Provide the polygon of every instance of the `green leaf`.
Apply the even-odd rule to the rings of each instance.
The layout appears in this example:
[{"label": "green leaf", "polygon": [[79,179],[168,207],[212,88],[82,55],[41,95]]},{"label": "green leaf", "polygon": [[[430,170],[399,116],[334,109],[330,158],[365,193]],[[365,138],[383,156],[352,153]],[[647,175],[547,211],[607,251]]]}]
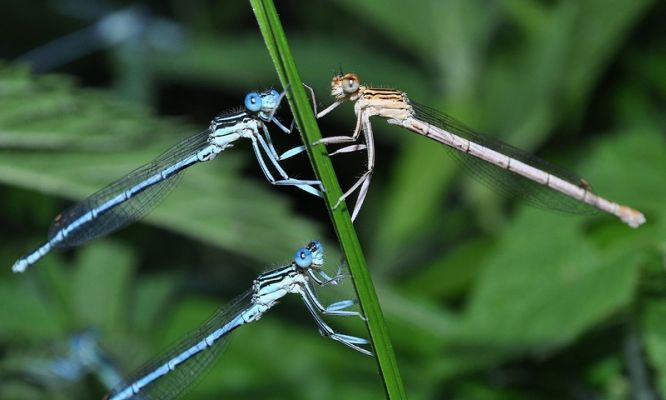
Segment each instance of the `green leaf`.
[{"label": "green leaf", "polygon": [[459,248],[454,249],[435,261],[422,267],[420,271],[401,285],[401,289],[414,293],[418,293],[422,296],[427,297],[443,298],[452,297],[464,293],[474,279],[481,271],[487,260],[493,253],[495,243],[485,238],[466,242]]},{"label": "green leaf", "polygon": [[618,202],[630,205],[640,210],[646,214],[647,222],[643,228],[651,229],[660,226],[663,232],[666,227],[664,220],[666,212],[663,206],[663,200],[666,196],[666,186],[657,184],[661,179],[661,171],[666,170],[666,162],[661,151],[666,145],[666,141],[660,129],[649,127],[637,127],[633,129],[625,129],[606,136],[599,140],[593,157],[588,157],[581,168],[599,193]]},{"label": "green leaf", "polygon": [[125,304],[131,303],[127,310],[129,315],[125,318],[124,322],[129,321],[129,326],[133,327],[136,332],[145,337],[150,337],[154,332],[152,331],[164,321],[164,310],[171,305],[170,301],[173,297],[177,284],[177,280],[170,276],[152,274],[138,283],[136,289],[129,300],[125,295]]},{"label": "green leaf", "polygon": [[[512,57],[500,58],[489,66],[483,83],[483,102],[488,105],[487,118],[498,134],[504,133],[511,144],[530,149],[543,142],[551,132],[567,116],[568,122],[576,121],[577,110],[584,109],[592,90],[605,72],[603,67],[623,43],[630,28],[636,24],[653,1],[647,0],[621,2],[610,8],[605,0],[592,0],[580,2],[559,2],[554,5],[538,29],[525,37],[522,50]],[[511,93],[511,101],[506,100],[507,93]]]},{"label": "green leaf", "polygon": [[659,301],[651,301],[646,304],[643,316],[642,326],[644,331],[643,338],[645,345],[645,350],[651,365],[656,372],[656,384],[662,396],[666,395],[666,304],[661,300]]},{"label": "green leaf", "polygon": [[[4,281],[0,283],[0,301],[3,305],[0,309],[0,335],[3,341],[26,340],[41,340],[56,336],[64,330],[60,316],[61,311],[52,309],[49,299],[43,296],[34,281],[26,280],[20,282]],[[36,323],[40,324],[38,329],[34,328]]]},{"label": "green leaf", "polygon": [[130,252],[123,246],[106,241],[90,245],[83,249],[79,256],[72,278],[72,293],[73,303],[78,320],[85,326],[93,326],[101,328],[107,331],[114,327],[119,326],[126,320],[127,304],[127,295],[135,261]]},{"label": "green leaf", "polygon": [[[442,146],[424,138],[411,138],[405,142],[404,150],[398,159],[388,187],[377,197],[382,200],[379,215],[387,216],[381,219],[381,227],[377,231],[373,244],[373,256],[377,254],[378,264],[387,269],[392,266],[390,260],[402,251],[401,245],[405,240],[421,233],[439,220],[436,215],[441,215],[445,208],[442,204],[442,198],[455,173],[457,165],[451,158],[447,158],[446,151]],[[423,165],[438,165],[434,168],[424,170]],[[396,134],[408,135],[411,133],[400,130]]]},{"label": "green leaf", "polygon": [[482,271],[468,307],[461,340],[471,344],[477,341],[507,348],[524,349],[560,346],[574,339],[581,333],[629,302],[636,284],[639,256],[625,247],[595,247],[582,237],[576,221],[563,219],[557,215],[547,215],[535,210],[525,210],[515,221],[499,243],[495,255]]},{"label": "green leaf", "polygon": [[[428,1],[415,5],[400,0],[370,1],[357,2],[352,0],[338,0],[337,3],[344,7],[353,15],[363,15],[363,27],[369,24],[401,45],[406,48],[414,49],[419,53],[426,53],[430,51],[436,23],[438,17],[432,12],[436,2]],[[404,18],[404,15],[410,15],[410,18]],[[413,23],[420,20],[419,24]]]}]

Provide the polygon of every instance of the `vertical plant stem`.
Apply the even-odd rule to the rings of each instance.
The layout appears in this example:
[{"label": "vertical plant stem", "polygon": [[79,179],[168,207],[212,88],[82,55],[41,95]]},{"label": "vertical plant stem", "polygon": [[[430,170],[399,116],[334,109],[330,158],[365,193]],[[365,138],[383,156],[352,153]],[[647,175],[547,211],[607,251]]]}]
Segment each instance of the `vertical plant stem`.
[{"label": "vertical plant stem", "polygon": [[360,244],[345,204],[333,208],[342,192],[325,146],[321,145],[315,147],[311,144],[322,138],[318,126],[296,67],[274,4],[272,0],[250,0],[263,36],[281,82],[288,92],[287,98],[300,132],[315,173],[326,189],[325,200],[343,252],[347,260],[361,308],[366,317],[371,339],[380,373],[388,399],[407,399],[385,322]]}]

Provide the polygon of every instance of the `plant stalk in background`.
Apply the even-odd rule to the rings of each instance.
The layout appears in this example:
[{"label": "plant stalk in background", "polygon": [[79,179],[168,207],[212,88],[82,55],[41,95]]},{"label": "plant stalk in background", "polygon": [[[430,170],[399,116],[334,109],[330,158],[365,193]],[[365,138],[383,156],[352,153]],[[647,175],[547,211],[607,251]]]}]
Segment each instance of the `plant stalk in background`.
[{"label": "plant stalk in background", "polygon": [[326,190],[324,197],[343,252],[348,263],[361,309],[366,317],[371,340],[374,348],[377,362],[388,399],[405,399],[406,395],[384,319],[359,241],[346,206],[343,202],[338,208],[333,208],[342,192],[325,146],[314,148],[311,144],[322,138],[317,123],[298,73],[281,24],[272,0],[250,0],[263,36],[281,82],[287,90],[287,98],[315,172]]}]

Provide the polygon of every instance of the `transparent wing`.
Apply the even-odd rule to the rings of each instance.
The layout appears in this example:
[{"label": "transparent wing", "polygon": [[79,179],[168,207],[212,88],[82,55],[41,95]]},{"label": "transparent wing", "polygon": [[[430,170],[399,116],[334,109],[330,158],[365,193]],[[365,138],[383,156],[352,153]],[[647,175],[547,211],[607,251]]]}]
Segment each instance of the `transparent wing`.
[{"label": "transparent wing", "polygon": [[[449,152],[459,163],[465,171],[492,189],[507,196],[519,199],[535,207],[564,212],[579,214],[595,214],[600,211],[591,205],[574,199],[564,194],[508,170],[485,161],[467,153],[455,149],[449,146],[445,146]],[[435,109],[419,104],[412,103],[417,118],[478,144],[491,149],[558,177],[574,185],[591,190],[590,184],[573,173],[510,145],[476,132],[472,130],[453,118]]]},{"label": "transparent wing", "polygon": [[[180,172],[198,160],[190,160],[189,164],[184,162],[208,145],[209,130],[205,130],[182,140],[151,162],[140,167],[66,210],[57,216],[51,226],[48,235],[49,239],[53,238],[64,228],[68,227],[91,210],[98,210],[106,203],[143,182],[147,182],[144,188],[127,199],[112,207],[102,211],[86,222],[78,225],[76,229],[69,231],[65,239],[56,245],[59,247],[68,247],[78,245],[121,228],[140,218],[159,203],[177,184],[181,176]],[[184,163],[176,172],[163,179],[156,179],[156,174],[179,163]],[[152,177],[154,182],[148,183]]]},{"label": "transparent wing", "polygon": [[112,400],[114,396],[177,356],[194,346],[216,330],[228,325],[229,331],[211,346],[195,354],[166,374],[156,379],[143,388],[133,399],[154,400],[170,400],[178,397],[201,377],[212,363],[220,354],[228,342],[228,334],[240,325],[234,323],[240,313],[251,304],[252,291],[248,291],[237,298],[226,308],[218,311],[198,329],[192,332],[185,338],[170,348],[152,361],[146,364],[136,373],[124,380],[123,384],[113,390],[108,397]]}]

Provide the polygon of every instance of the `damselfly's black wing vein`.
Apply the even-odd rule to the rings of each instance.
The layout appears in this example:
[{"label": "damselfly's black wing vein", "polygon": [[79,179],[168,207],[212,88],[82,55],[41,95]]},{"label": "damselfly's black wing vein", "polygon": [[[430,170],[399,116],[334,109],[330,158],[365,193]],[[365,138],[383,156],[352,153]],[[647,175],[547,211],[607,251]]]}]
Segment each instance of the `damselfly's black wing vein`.
[{"label": "damselfly's black wing vein", "polygon": [[[124,177],[114,182],[66,210],[57,216],[50,228],[48,235],[49,239],[53,238],[64,228],[68,229],[68,233],[64,239],[55,245],[59,247],[67,247],[79,245],[87,241],[107,234],[123,227],[140,218],[154,207],[169,194],[179,181],[182,172],[190,163],[164,179],[160,179],[137,192],[123,202],[105,210],[99,210],[103,205],[120,195],[150,178],[154,178],[165,169],[194,155],[208,145],[209,129],[186,138],[170,148],[154,160],[134,170]],[[91,220],[77,224],[77,220],[93,210],[100,211]]]},{"label": "damselfly's black wing vein", "polygon": [[[450,153],[467,172],[486,185],[496,191],[507,196],[519,199],[535,207],[564,212],[579,214],[596,214],[600,210],[588,204],[570,197],[560,192],[464,152],[446,146]],[[417,118],[455,134],[480,145],[491,149],[558,177],[574,185],[591,190],[590,186],[584,180],[567,170],[532,155],[527,152],[500,141],[478,133],[451,117],[435,109],[419,104],[412,103]]]}]

